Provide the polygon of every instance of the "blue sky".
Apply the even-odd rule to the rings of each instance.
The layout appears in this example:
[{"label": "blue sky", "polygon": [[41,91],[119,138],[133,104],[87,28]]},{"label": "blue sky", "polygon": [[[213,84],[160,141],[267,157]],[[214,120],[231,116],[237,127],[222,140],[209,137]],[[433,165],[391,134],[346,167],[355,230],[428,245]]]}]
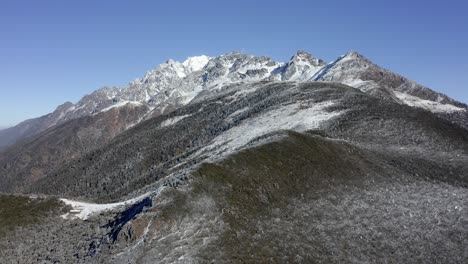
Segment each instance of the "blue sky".
[{"label": "blue sky", "polygon": [[101,1],[1,0],[0,11],[0,127],[14,124],[25,119],[46,114],[65,101],[77,102],[83,95],[106,85],[123,86],[169,58],[181,60],[188,56],[204,54],[217,55],[236,50],[256,55],[268,55],[277,60],[286,61],[299,49],[304,49],[329,62],[350,50],[356,50],[378,64],[468,104],[468,4],[463,1],[372,1],[368,0],[356,1],[252,1],[181,1],[177,0],[167,1]]}]

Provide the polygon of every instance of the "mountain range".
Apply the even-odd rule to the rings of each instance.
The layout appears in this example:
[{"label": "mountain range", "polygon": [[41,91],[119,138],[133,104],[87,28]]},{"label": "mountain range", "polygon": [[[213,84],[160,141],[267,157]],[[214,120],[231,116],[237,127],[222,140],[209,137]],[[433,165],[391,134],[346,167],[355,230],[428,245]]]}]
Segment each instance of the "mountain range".
[{"label": "mountain range", "polygon": [[0,239],[0,262],[51,263],[115,263],[296,262],[300,263],[425,262],[465,262],[468,258],[465,249],[468,245],[468,214],[464,204],[468,196],[468,106],[377,65],[354,50],[328,63],[304,51],[299,51],[287,62],[277,62],[266,56],[255,56],[234,52],[215,57],[203,56],[191,57],[181,63],[170,59],[124,87],[105,87],[85,96],[77,103],[66,102],[51,113],[0,131],[0,192],[25,194],[28,199],[42,197],[60,199],[61,203],[41,202],[49,205],[34,224],[24,225]]},{"label": "mountain range", "polygon": [[[231,83],[264,81],[293,81],[297,82],[320,81],[337,82],[349,85],[370,94],[398,102],[423,108],[436,113],[459,113],[466,109],[466,105],[451,99],[445,95],[433,91],[401,76],[388,71],[374,64],[361,55],[353,51],[328,64],[304,51],[299,51],[287,62],[276,62],[268,57],[258,57],[235,52],[216,57],[200,56],[188,58],[182,63],[170,59],[153,70],[149,71],[145,76],[132,82],[126,87],[105,87],[85,96],[75,104],[67,102],[57,107],[55,111],[38,118],[27,120],[13,127],[0,132],[0,147],[4,147],[39,133],[54,126],[79,117],[97,115],[115,108],[148,107],[143,112],[144,116],[125,125],[131,126],[145,119],[171,111],[190,102],[198,93],[215,89]],[[462,126],[467,123],[458,121]]]}]

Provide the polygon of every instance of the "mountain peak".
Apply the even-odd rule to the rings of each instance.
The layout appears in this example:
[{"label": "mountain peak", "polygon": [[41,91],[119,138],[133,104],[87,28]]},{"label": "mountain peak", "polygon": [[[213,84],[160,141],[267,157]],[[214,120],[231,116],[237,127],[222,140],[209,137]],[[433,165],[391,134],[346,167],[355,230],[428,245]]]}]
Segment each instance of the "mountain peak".
[{"label": "mountain peak", "polygon": [[351,56],[362,56],[362,55],[358,53],[358,52],[354,50],[350,50],[346,55]]},{"label": "mountain peak", "polygon": [[369,61],[366,57],[354,50],[352,50],[350,51],[343,56],[341,57],[343,58],[359,60],[362,60]]},{"label": "mountain peak", "polygon": [[171,59],[168,59],[165,63],[165,64],[170,65],[172,65],[178,63],[174,60],[170,58]]},{"label": "mountain peak", "polygon": [[239,51],[232,51],[227,53],[226,53],[219,56],[220,57],[234,57],[242,55],[246,55],[245,54]]},{"label": "mountain peak", "polygon": [[314,57],[313,55],[308,52],[304,50],[298,50],[293,56],[292,58],[297,57]]},{"label": "mountain peak", "polygon": [[211,58],[211,57],[204,55],[199,55],[201,56],[197,56],[189,57],[181,64],[185,67],[191,72],[198,71],[202,69],[208,62]]},{"label": "mountain peak", "polygon": [[299,50],[294,54],[286,65],[282,75],[282,80],[295,81],[304,81],[310,78],[316,74],[322,67],[326,65],[324,61],[315,57],[309,53],[303,50]]},{"label": "mountain peak", "polygon": [[308,63],[314,66],[321,66],[325,65],[325,62],[322,60],[317,58],[311,54],[303,50],[299,50],[291,57],[290,62],[291,63],[293,62],[301,64],[306,63]]}]

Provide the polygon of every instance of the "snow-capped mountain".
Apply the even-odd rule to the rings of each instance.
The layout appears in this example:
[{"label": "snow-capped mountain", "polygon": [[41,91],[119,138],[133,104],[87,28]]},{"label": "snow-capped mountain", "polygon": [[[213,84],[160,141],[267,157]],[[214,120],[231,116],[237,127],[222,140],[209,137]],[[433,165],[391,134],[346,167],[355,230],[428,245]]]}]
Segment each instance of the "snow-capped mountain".
[{"label": "snow-capped mountain", "polygon": [[359,89],[369,94],[388,99],[412,106],[423,108],[432,112],[439,113],[447,113],[461,111],[466,111],[466,105],[460,103],[440,93],[435,92],[412,81],[406,78],[384,69],[373,63],[355,51],[352,51],[347,54],[330,63],[324,67],[311,78],[310,81],[325,81],[342,83]]},{"label": "snow-capped mountain", "polygon": [[216,57],[202,56],[190,57],[181,63],[170,59],[147,73],[141,78],[135,80],[125,87],[105,87],[85,96],[75,104],[68,102],[60,106],[52,113],[37,119],[28,120],[14,127],[0,132],[0,147],[11,144],[18,140],[38,133],[56,125],[83,116],[97,115],[110,109],[131,106],[147,106],[147,112],[141,120],[172,111],[177,108],[187,104],[202,91],[215,91],[219,88],[234,83],[251,83],[261,81],[292,81],[297,82],[320,81],[337,82],[352,86],[374,96],[425,109],[437,113],[446,114],[466,113],[466,106],[442,94],[433,91],[403,77],[377,66],[361,55],[353,51],[328,64],[304,51],[298,51],[287,63],[277,62],[268,57],[247,55],[239,52],[233,52]]},{"label": "snow-capped mountain", "polygon": [[327,64],[323,60],[315,58],[310,54],[304,51],[298,51],[290,60],[282,72],[282,76],[281,80],[294,81],[304,82],[309,80],[311,75],[312,76],[323,68]]},{"label": "snow-capped mountain", "polygon": [[[8,225],[0,226],[0,263],[171,263],[278,262],[323,263],[372,262],[420,262],[463,263],[467,259],[468,231],[464,226],[468,219],[465,205],[468,195],[468,119],[465,105],[382,68],[355,52],[351,52],[328,64],[301,50],[286,63],[276,62],[267,57],[257,57],[235,52],[216,57],[192,57],[182,62],[169,60],[125,87],[104,88],[84,97],[77,104],[65,103],[46,116],[24,122],[8,132],[27,139],[0,152],[0,192],[28,195],[19,199],[3,195],[5,214],[0,214]],[[42,220],[25,226],[15,224],[10,215],[17,219],[38,218]]]},{"label": "snow-capped mountain", "polygon": [[263,81],[294,81],[298,82],[315,81],[326,81],[337,82],[352,86],[368,93],[376,93],[375,89],[384,90],[393,98],[407,104],[422,107],[435,112],[444,112],[463,111],[465,106],[444,95],[435,92],[401,76],[388,71],[374,64],[358,53],[353,51],[328,64],[304,51],[298,51],[287,63],[277,62],[268,57],[262,56],[258,57],[237,52],[230,53],[216,57],[200,56],[187,58],[183,63],[171,59],[150,71],[142,78],[135,80],[126,87],[120,88],[102,88],[91,94],[86,96],[76,104],[66,104],[55,111],[60,113],[54,116],[55,120],[52,124],[86,115],[95,114],[111,107],[119,107],[131,103],[147,104],[152,109],[156,109],[158,113],[163,113],[168,106],[176,107],[187,104],[199,93],[203,90],[211,90],[233,83]]}]

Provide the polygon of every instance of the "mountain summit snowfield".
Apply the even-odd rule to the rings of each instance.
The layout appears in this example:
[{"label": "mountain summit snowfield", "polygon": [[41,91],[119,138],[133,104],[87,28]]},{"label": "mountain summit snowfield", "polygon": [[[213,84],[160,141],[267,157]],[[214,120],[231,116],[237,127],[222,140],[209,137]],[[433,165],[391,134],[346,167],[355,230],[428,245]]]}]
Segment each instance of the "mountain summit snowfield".
[{"label": "mountain summit snowfield", "polygon": [[203,55],[191,57],[181,62],[170,59],[124,87],[105,87],[85,96],[76,103],[66,102],[47,115],[25,121],[0,133],[0,263],[429,263],[468,263],[468,231],[468,106],[379,66],[354,50],[327,63],[305,51],[299,51],[286,62],[277,62],[266,56],[256,56],[235,52],[213,57]]}]

